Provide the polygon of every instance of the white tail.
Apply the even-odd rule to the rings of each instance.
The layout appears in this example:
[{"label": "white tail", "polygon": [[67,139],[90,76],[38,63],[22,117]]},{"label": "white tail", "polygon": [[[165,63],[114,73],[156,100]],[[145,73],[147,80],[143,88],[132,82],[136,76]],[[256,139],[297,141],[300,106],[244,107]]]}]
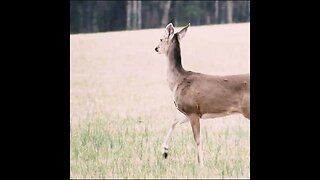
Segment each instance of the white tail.
[{"label": "white tail", "polygon": [[235,113],[241,113],[246,118],[250,119],[250,75],[248,74],[221,76],[208,75],[185,70],[182,65],[181,60],[180,41],[185,35],[190,24],[190,23],[180,31],[174,34],[174,28],[171,22],[165,29],[165,36],[160,40],[160,44],[154,49],[161,54],[165,54],[167,58],[168,64],[167,74],[169,86],[174,95],[174,102],[177,109],[185,115],[185,119],[174,121],[167,135],[163,144],[163,154],[166,159],[168,152],[168,141],[176,125],[190,121],[192,128],[195,141],[197,145],[198,155],[198,162],[203,165],[203,153],[200,132],[200,118],[212,118],[226,116]]}]

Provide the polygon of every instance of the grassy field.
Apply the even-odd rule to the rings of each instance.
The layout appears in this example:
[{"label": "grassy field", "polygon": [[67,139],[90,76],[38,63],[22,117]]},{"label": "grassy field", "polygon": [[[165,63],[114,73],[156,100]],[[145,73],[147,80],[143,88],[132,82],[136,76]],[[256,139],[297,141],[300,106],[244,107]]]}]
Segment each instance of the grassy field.
[{"label": "grassy field", "polygon": [[[144,30],[88,34],[70,35],[71,90],[70,88],[71,101],[70,122],[71,126],[70,153],[70,170],[71,178],[234,178],[250,178],[250,122],[241,115],[235,115],[213,119],[201,120],[201,126],[203,141],[205,167],[198,166],[196,159],[196,146],[193,138],[191,126],[187,123],[177,126],[169,143],[169,155],[167,159],[163,159],[161,152],[161,145],[174,118],[182,116],[176,112],[173,102],[173,98],[166,81],[166,66],[165,57],[156,53],[154,49],[164,32],[164,28]],[[182,54],[182,62],[185,69],[210,74],[222,75],[244,73],[249,73],[250,49],[249,23],[241,24],[201,26],[195,27],[191,26],[181,44]]]}]

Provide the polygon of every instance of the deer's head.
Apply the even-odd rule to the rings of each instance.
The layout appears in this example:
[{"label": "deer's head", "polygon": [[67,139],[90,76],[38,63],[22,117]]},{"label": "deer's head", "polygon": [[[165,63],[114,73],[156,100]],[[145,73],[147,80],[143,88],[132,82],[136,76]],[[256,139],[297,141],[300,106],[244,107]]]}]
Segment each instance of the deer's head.
[{"label": "deer's head", "polygon": [[163,37],[163,38],[160,39],[160,44],[154,50],[160,54],[167,54],[169,49],[170,46],[171,48],[171,45],[177,43],[176,40],[180,41],[185,35],[189,26],[190,26],[190,23],[178,32],[176,33],[174,33],[174,27],[172,23],[170,23],[166,26],[165,31],[165,33]]}]

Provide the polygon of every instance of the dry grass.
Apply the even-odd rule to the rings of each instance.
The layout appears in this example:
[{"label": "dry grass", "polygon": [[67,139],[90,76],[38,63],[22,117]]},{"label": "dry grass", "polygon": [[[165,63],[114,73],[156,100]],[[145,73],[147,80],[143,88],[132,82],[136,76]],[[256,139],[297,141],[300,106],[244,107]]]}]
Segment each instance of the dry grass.
[{"label": "dry grass", "polygon": [[[157,54],[154,50],[164,32],[164,28],[146,30],[70,35],[71,69],[71,121],[71,170],[71,178],[82,178],[89,177],[93,178],[104,177],[116,178],[129,177],[143,178],[160,177],[174,178],[183,177],[213,177],[217,178],[228,177],[249,177],[249,121],[239,115],[201,121],[205,158],[205,168],[199,168],[196,163],[196,150],[190,125],[186,124],[177,127],[170,142],[170,152],[169,159],[165,160],[161,157],[161,144],[175,115],[175,110],[171,93],[166,82],[166,64],[164,56]],[[182,62],[185,69],[204,73],[221,75],[247,73],[250,71],[249,62],[249,23],[242,24],[221,25],[190,27],[181,45],[182,53]]]}]

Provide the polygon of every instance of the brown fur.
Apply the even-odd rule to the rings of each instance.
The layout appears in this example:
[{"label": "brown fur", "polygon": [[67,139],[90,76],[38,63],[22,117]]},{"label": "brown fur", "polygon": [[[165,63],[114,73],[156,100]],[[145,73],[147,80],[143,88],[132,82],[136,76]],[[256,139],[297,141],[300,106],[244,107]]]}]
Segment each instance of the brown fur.
[{"label": "brown fur", "polygon": [[178,108],[182,110],[186,114],[198,113],[200,117],[204,114],[209,113],[213,113],[236,112],[243,114],[246,118],[250,118],[249,106],[250,88],[250,83],[249,74],[238,75],[222,76],[215,76],[196,73],[189,71],[181,74],[181,81],[176,82],[176,87],[174,95],[176,104]]}]

